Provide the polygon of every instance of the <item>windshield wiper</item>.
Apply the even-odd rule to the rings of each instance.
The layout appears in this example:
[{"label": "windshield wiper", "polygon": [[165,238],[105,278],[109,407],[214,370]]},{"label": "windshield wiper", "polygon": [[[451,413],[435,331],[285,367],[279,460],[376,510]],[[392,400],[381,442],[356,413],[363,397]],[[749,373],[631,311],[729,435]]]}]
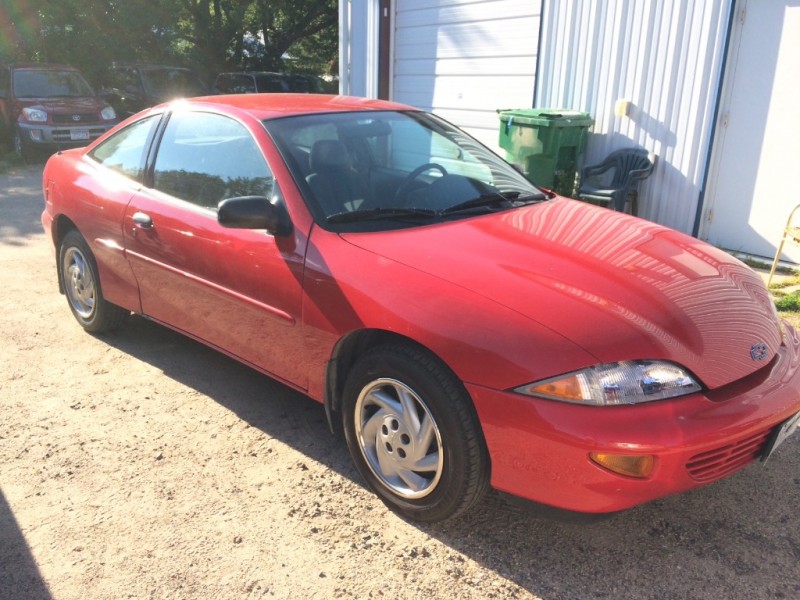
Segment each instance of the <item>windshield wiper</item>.
[{"label": "windshield wiper", "polygon": [[468,210],[478,207],[507,203],[511,202],[515,206],[546,200],[547,196],[541,193],[536,193],[524,196],[518,191],[502,192],[484,194],[441,210],[436,210],[425,208],[414,208],[386,207],[336,213],[327,217],[326,221],[331,224],[386,219],[430,219]]},{"label": "windshield wiper", "polygon": [[498,192],[483,194],[477,197],[454,205],[438,212],[442,215],[450,214],[467,210],[478,207],[491,206],[508,202],[512,202],[518,205],[541,201],[546,199],[545,194],[537,193],[525,196],[521,196],[519,191],[513,191],[509,192]]},{"label": "windshield wiper", "polygon": [[385,219],[426,218],[433,218],[439,215],[439,212],[431,209],[419,208],[408,208],[389,207],[385,208],[377,208],[347,212],[342,212],[331,215],[326,218],[327,222],[332,224]]}]

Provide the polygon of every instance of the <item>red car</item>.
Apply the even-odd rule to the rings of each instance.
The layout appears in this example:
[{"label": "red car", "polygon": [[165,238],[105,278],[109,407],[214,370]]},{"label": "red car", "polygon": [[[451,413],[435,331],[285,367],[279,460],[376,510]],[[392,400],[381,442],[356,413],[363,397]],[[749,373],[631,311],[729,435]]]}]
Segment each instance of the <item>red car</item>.
[{"label": "red car", "polygon": [[67,150],[49,159],[44,172],[45,210],[41,219],[56,249],[58,280],[76,320],[91,333],[115,328],[132,312],[171,327],[280,380],[324,404],[333,430],[342,430],[356,466],[385,503],[405,516],[429,522],[448,518],[472,508],[490,488],[572,511],[607,513],[713,482],[769,456],[796,427],[800,413],[800,338],[778,315],[760,278],[733,257],[698,240],[650,222],[555,195],[537,187],[468,135],[435,116],[399,104],[342,97],[271,94],[210,97],[164,105],[136,115],[86,149]]},{"label": "red car", "polygon": [[113,108],[98,96],[79,71],[67,65],[36,63],[13,63],[0,66],[0,136],[10,139],[18,155],[27,158],[40,149],[55,151],[59,149],[86,145],[91,141],[97,139],[117,124],[117,116]]}]

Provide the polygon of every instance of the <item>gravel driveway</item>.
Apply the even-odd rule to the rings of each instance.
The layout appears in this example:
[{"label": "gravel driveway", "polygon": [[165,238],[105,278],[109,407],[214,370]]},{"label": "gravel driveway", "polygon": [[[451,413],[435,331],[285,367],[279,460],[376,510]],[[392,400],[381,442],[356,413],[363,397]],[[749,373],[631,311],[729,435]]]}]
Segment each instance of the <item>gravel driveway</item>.
[{"label": "gravel driveway", "polygon": [[341,441],[329,434],[321,405],[171,331],[135,317],[114,335],[94,337],[79,329],[57,289],[53,255],[39,224],[41,164],[0,173],[0,332],[0,599],[36,598],[73,599],[403,598],[609,598],[800,598],[800,434],[789,440],[766,466],[754,465],[725,481],[687,494],[658,501],[593,524],[571,524],[547,520],[493,495],[470,516],[442,525],[424,526],[406,522],[391,513],[365,488]]}]

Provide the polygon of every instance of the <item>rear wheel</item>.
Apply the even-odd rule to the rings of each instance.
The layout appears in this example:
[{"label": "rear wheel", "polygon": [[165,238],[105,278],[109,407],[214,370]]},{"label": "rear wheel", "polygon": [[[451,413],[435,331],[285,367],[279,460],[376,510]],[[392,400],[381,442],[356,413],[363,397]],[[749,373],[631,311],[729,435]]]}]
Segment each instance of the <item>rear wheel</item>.
[{"label": "rear wheel", "polygon": [[462,514],[479,502],[488,488],[489,461],[475,412],[461,382],[433,356],[423,350],[404,345],[386,345],[370,351],[356,362],[347,378],[342,414],[347,443],[354,462],[371,487],[390,508],[410,518],[427,522],[442,521]]},{"label": "rear wheel", "polygon": [[102,293],[95,259],[85,240],[75,229],[65,235],[59,250],[59,271],[69,306],[76,319],[85,330],[96,333],[112,330],[120,325],[130,312],[104,300]]}]

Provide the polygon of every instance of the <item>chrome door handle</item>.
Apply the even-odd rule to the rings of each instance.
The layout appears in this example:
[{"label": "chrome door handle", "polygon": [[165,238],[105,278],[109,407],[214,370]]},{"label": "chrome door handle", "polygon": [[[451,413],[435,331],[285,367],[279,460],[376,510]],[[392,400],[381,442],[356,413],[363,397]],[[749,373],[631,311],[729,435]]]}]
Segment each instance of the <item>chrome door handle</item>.
[{"label": "chrome door handle", "polygon": [[133,214],[132,219],[135,224],[142,228],[148,229],[153,227],[153,223],[152,219],[148,214],[141,212],[137,212]]}]

